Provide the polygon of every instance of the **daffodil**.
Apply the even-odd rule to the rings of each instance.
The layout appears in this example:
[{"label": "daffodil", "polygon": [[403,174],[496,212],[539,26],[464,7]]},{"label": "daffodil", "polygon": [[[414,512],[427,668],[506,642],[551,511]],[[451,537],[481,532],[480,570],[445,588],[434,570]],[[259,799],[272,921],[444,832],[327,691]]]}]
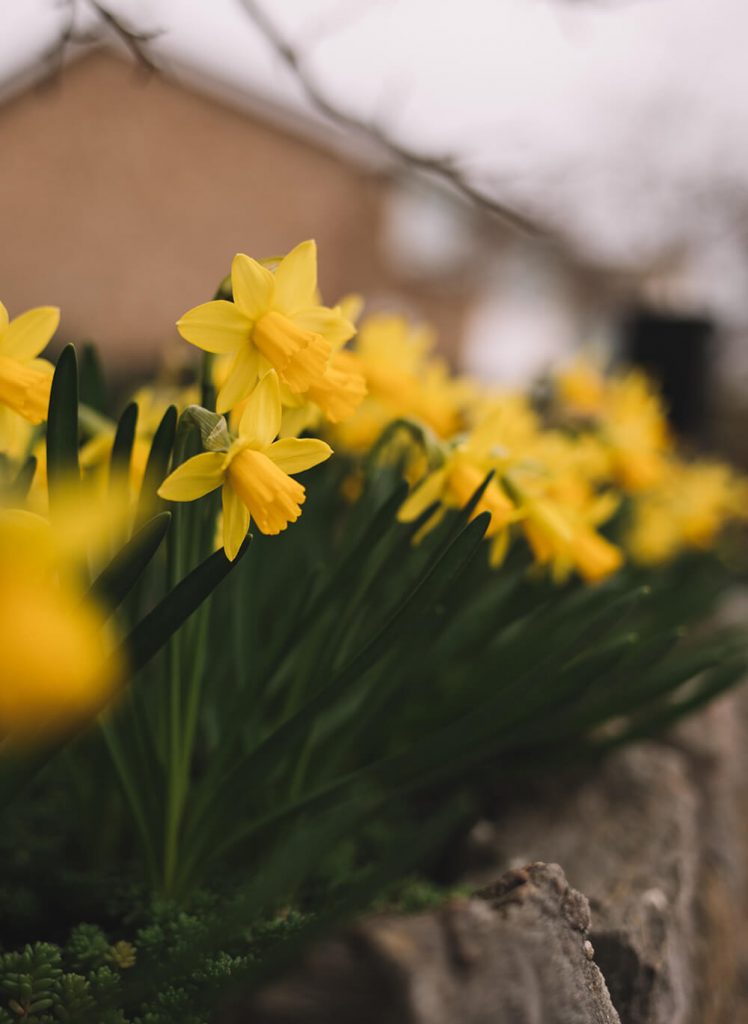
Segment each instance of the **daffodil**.
[{"label": "daffodil", "polygon": [[611,473],[621,487],[629,493],[637,494],[657,485],[666,473],[668,457],[673,445],[661,399],[651,382],[640,371],[631,371],[606,380],[602,406],[598,418],[598,430],[610,453]]},{"label": "daffodil", "polygon": [[596,417],[604,414],[607,382],[597,365],[588,359],[580,358],[558,373],[554,381],[557,395],[564,410],[574,416],[585,417]]},{"label": "daffodil", "polygon": [[59,310],[54,307],[40,307],[29,310],[11,321],[5,308],[0,302],[0,403],[17,413],[34,425],[46,420],[51,384],[52,368],[49,363],[37,358],[53,336],[59,322]]},{"label": "daffodil", "polygon": [[534,459],[516,465],[508,475],[507,485],[517,501],[522,529],[538,565],[550,567],[554,579],[561,582],[574,570],[587,582],[594,583],[603,580],[620,568],[624,559],[621,549],[601,535],[596,528],[611,517],[618,506],[618,498],[613,492],[596,490],[590,481],[572,469],[568,461],[559,463],[554,474],[552,465]]},{"label": "daffodil", "polygon": [[594,583],[602,581],[620,568],[623,563],[623,554],[621,550],[597,532],[577,509],[548,497],[540,498],[529,497],[522,504],[523,517],[522,527],[538,565],[550,565],[555,580],[562,581],[575,569],[587,583]]},{"label": "daffodil", "polygon": [[275,440],[280,429],[282,411],[278,375],[272,370],[258,383],[247,402],[239,424],[238,437],[231,440],[228,435],[225,450],[204,452],[188,460],[171,473],[159,488],[158,494],[168,501],[192,501],[222,486],[223,528],[224,549],[229,560],[235,558],[253,519],[263,534],[277,534],[299,518],[306,489],[291,477],[324,461],[333,453],[331,447],[321,440],[291,438]]},{"label": "daffodil", "polygon": [[[419,536],[436,526],[443,517],[447,508],[462,508],[468,503],[485,479],[489,470],[471,451],[468,445],[462,444],[448,453],[442,465],[428,473],[424,479],[413,489],[398,511],[398,519],[402,522],[412,522],[424,513],[430,505],[438,502],[439,506],[424,525]],[[490,539],[498,536],[516,517],[515,506],[496,480],[490,479],[473,512],[472,519],[484,512],[491,514],[485,536]]]},{"label": "daffodil", "polygon": [[687,464],[674,458],[669,463],[665,476],[658,486],[637,497],[634,503],[632,520],[626,538],[626,544],[634,559],[644,564],[653,564],[666,561],[684,549],[708,550],[728,522],[748,518],[748,484],[727,466],[717,462],[699,461]]},{"label": "daffodil", "polygon": [[203,304],[187,312],[177,323],[181,337],[208,352],[233,355],[231,367],[217,397],[217,412],[227,412],[249,394],[258,379],[273,367],[282,381],[294,394],[302,393],[322,382],[334,344],[348,340],[356,330],[339,310],[320,305],[317,289],[317,259],[315,242],[309,241],[300,244],[279,261],[274,271],[246,254],[237,254],[232,262],[231,277],[233,302],[220,299]]},{"label": "daffodil", "polygon": [[83,586],[57,559],[57,549],[44,522],[29,514],[8,512],[0,515],[0,650],[0,735],[12,743],[31,742],[65,731],[95,716],[112,696],[122,678],[122,666],[115,655],[106,615],[86,594]]},{"label": "daffodil", "polygon": [[433,333],[428,327],[411,325],[403,316],[376,313],[363,321],[353,351],[356,368],[365,380],[367,395],[351,417],[338,421],[343,424],[334,432],[343,447],[353,452],[364,451],[374,443],[388,423],[397,418],[415,419],[428,426],[438,436],[447,440],[463,426],[463,410],[473,390],[466,382],[452,376],[444,362],[432,354],[434,343]]}]

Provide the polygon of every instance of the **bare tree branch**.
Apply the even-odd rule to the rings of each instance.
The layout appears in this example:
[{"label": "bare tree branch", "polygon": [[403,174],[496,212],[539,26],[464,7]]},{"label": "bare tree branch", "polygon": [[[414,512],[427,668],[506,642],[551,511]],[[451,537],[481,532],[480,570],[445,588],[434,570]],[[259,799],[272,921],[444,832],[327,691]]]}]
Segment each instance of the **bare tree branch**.
[{"label": "bare tree branch", "polygon": [[426,156],[391,138],[379,125],[362,120],[340,109],[329,100],[305,67],[303,56],[283,35],[256,0],[242,0],[242,5],[258,30],[297,79],[307,98],[320,112],[333,121],[371,140],[397,160],[411,167],[439,178],[474,204],[497,217],[510,227],[530,235],[547,234],[527,217],[496,201],[472,185],[464,176],[451,157]]},{"label": "bare tree branch", "polygon": [[96,0],[87,0],[102,21],[125,45],[142,68],[150,73],[156,71],[157,67],[148,52],[148,44],[160,35],[160,31],[139,31],[127,25],[107,8]]},{"label": "bare tree branch", "polygon": [[160,31],[145,31],[137,29],[127,23],[98,0],[83,0],[85,7],[95,15],[97,26],[85,32],[78,27],[80,10],[78,0],[62,0],[61,6],[65,9],[64,19],[58,36],[54,44],[47,53],[52,77],[56,77],[62,69],[68,48],[74,44],[89,44],[98,41],[104,33],[108,32],[116,36],[127,48],[141,69],[149,73],[157,71],[158,67],[148,51],[148,44],[160,35]]}]

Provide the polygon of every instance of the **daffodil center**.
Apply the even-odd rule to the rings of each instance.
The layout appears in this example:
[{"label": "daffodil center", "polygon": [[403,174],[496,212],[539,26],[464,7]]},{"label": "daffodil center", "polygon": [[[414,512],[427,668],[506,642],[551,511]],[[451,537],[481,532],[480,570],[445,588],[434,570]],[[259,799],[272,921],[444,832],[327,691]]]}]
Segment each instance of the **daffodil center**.
[{"label": "daffodil center", "polygon": [[286,474],[262,452],[249,448],[244,448],[232,456],[227,471],[230,484],[262,532],[268,534],[277,534],[299,517],[305,497],[304,487]]},{"label": "daffodil center", "polygon": [[253,341],[260,352],[278,372],[282,380],[292,391],[297,393],[307,390],[311,384],[321,379],[324,373],[331,350],[329,343],[319,334],[300,327],[291,319],[276,311],[272,310],[263,315],[255,324],[253,332]]},{"label": "daffodil center", "polygon": [[0,356],[0,403],[4,404],[34,424],[39,423],[46,419],[51,385],[51,376],[7,357]]}]

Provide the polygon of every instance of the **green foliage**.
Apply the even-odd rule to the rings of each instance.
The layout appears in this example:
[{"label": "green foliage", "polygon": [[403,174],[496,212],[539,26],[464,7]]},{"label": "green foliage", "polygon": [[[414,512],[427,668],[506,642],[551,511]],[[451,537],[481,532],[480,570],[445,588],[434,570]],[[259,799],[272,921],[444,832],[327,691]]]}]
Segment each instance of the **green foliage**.
[{"label": "green foliage", "polygon": [[[201,1024],[229,982],[256,983],[332,923],[378,901],[409,912],[440,903],[445,893],[411,873],[472,814],[483,786],[580,761],[591,763],[613,747],[662,729],[736,682],[746,670],[746,639],[730,630],[703,630],[729,577],[713,555],[692,555],[658,571],[623,570],[597,587],[552,584],[532,568],[530,552],[515,542],[500,572],[488,568],[484,539],[488,514],[474,515],[488,478],[462,510],[453,510],[418,544],[414,543],[433,508],[408,525],[395,516],[407,490],[385,437],[364,465],[363,496],[352,506],[340,502],[341,485],[350,467],[341,458],[309,472],[304,516],[279,537],[250,536],[235,563],[215,549],[216,494],[157,515],[157,488],[167,471],[227,430],[224,418],[192,406],[178,422],[170,406],[152,438],[132,531],[92,585],[119,628],[130,679],[124,695],[89,734],[2,763],[0,795],[17,800],[0,846],[7,868],[6,945],[38,937],[44,901],[34,894],[33,879],[54,873],[59,898],[42,934],[65,944],[34,942],[0,958],[0,1020],[74,1021],[78,1024]],[[79,476],[79,432],[100,408],[100,382],[89,356],[81,389],[92,406],[79,417],[75,350],[60,356],[52,387],[47,452],[53,505],[70,475]],[[111,430],[110,481],[131,476],[139,413],[131,403]],[[28,488],[35,467],[30,459],[15,484]],[[84,897],[102,915],[82,924]],[[113,879],[130,889],[116,910]]]},{"label": "green foliage", "polygon": [[48,427],[46,435],[47,459],[47,473],[50,503],[53,509],[61,494],[65,497],[69,492],[73,479],[79,476],[78,447],[79,441],[78,408],[78,373],[76,352],[72,345],[67,345],[60,355],[53,378],[48,415]]}]

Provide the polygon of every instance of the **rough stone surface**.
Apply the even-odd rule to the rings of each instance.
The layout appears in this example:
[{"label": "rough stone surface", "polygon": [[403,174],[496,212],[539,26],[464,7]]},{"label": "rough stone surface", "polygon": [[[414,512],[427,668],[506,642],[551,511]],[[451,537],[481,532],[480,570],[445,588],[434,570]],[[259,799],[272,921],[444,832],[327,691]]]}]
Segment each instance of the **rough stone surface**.
[{"label": "rough stone surface", "polygon": [[513,796],[508,810],[474,828],[469,845],[469,877],[479,883],[500,868],[544,857],[562,862],[571,882],[589,897],[594,925],[590,937],[622,1024],[725,1024],[748,1020],[748,998],[740,979],[746,972],[739,954],[745,943],[748,790],[745,753],[745,697],[736,694],[720,701],[682,729],[666,744],[644,744],[610,757],[596,776],[572,787],[559,780],[555,790]]},{"label": "rough stone surface", "polygon": [[559,865],[537,863],[509,872],[470,899],[455,901],[439,911],[404,917],[385,915],[364,920],[338,937],[317,947],[297,972],[253,999],[228,1009],[220,1024],[431,1024],[595,1024],[619,1024],[589,939],[590,911],[586,898],[569,886]]}]

